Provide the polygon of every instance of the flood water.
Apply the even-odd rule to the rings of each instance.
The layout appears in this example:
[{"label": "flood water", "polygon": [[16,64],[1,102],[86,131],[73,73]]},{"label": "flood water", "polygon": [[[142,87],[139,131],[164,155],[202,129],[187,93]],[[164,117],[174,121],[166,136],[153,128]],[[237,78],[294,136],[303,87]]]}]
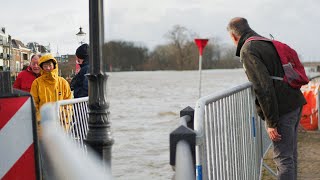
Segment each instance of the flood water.
[{"label": "flood water", "polygon": [[[112,149],[113,156],[112,161],[113,178],[118,180],[166,179],[171,179],[173,174],[169,161],[169,133],[178,126],[179,120],[179,111],[188,106],[194,108],[199,95],[199,71],[150,71],[148,72],[115,72],[109,73],[107,98],[110,103],[110,117],[113,136],[115,142]],[[212,93],[222,91],[248,81],[242,68],[234,70],[208,70],[202,71],[202,95],[208,95]]]}]

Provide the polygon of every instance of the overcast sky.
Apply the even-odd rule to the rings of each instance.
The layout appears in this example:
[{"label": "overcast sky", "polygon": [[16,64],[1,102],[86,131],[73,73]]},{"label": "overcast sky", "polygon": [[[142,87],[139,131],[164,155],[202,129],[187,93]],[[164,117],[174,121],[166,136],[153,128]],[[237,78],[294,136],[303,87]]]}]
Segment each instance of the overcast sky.
[{"label": "overcast sky", "polygon": [[[132,41],[146,46],[151,49],[158,45],[166,43],[167,41],[164,36],[175,25],[180,25],[200,35],[201,38],[218,37],[222,43],[232,44],[226,31],[226,26],[231,18],[238,16],[246,17],[251,27],[258,33],[267,37],[271,34],[278,40],[282,41],[295,48],[305,61],[309,60],[320,61],[319,45],[317,43],[320,39],[318,35],[320,31],[320,0],[314,0],[197,0],[111,0],[104,1],[105,27],[105,41],[114,40],[121,40]],[[79,43],[75,34],[79,31],[80,25],[87,34],[86,41],[89,42],[89,0],[30,0],[26,1],[14,0],[0,0],[1,6],[0,26],[6,28],[6,32],[12,36],[12,38],[21,40],[25,44],[31,41],[35,41],[46,46],[50,43],[52,51],[55,55],[58,46],[59,54],[74,54]]]}]

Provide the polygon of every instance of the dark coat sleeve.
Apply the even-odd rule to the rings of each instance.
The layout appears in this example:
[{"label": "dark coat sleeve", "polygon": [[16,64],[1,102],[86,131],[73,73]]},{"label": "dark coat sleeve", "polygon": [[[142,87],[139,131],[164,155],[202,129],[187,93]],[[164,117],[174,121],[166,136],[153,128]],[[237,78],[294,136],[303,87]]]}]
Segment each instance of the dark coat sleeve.
[{"label": "dark coat sleeve", "polygon": [[84,97],[88,96],[88,78],[84,75],[88,73],[87,72],[87,70],[85,74],[84,74],[83,84],[82,88],[81,97]]},{"label": "dark coat sleeve", "polygon": [[259,115],[263,116],[267,123],[267,126],[272,128],[277,127],[277,123],[279,118],[278,106],[277,99],[273,82],[265,65],[262,61],[259,54],[259,50],[255,49],[248,43],[247,48],[243,48],[240,55],[247,76],[250,82],[252,82],[255,94],[258,102],[256,103],[258,106],[257,110]]},{"label": "dark coat sleeve", "polygon": [[74,92],[74,97],[77,98],[84,97],[88,96],[88,80],[86,76],[84,75],[88,73],[89,68],[88,66],[84,66],[74,78],[71,83],[71,89],[73,86]]}]

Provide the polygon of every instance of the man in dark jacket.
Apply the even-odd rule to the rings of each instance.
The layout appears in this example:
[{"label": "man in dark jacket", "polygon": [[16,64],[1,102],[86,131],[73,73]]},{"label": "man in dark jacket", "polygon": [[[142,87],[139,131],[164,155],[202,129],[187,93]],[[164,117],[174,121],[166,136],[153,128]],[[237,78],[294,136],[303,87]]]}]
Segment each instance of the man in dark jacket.
[{"label": "man in dark jacket", "polygon": [[88,80],[85,76],[89,71],[89,45],[87,44],[83,44],[77,48],[76,53],[76,63],[79,64],[81,69],[80,70],[76,76],[72,79],[71,84],[71,90],[75,91],[74,92],[74,98],[77,98],[84,97],[88,96]]},{"label": "man in dark jacket", "polygon": [[270,76],[283,77],[284,73],[281,62],[275,48],[271,42],[263,41],[252,41],[245,43],[248,38],[252,36],[261,36],[253,31],[245,18],[235,17],[229,23],[227,29],[234,43],[237,47],[236,56],[239,56],[249,81],[252,82],[254,91],[256,95],[256,105],[259,116],[266,121],[266,126],[268,134],[274,145],[274,160],[277,166],[278,172],[278,179],[283,180],[293,180],[297,179],[297,126],[298,128],[302,107],[306,102],[303,95],[299,89],[295,89],[283,81],[271,79]]}]

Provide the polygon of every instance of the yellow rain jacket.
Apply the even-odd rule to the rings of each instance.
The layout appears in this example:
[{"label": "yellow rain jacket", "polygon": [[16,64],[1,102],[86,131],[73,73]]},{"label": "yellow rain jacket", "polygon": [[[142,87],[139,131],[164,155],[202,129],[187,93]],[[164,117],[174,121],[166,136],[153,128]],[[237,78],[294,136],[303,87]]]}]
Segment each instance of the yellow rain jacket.
[{"label": "yellow rain jacket", "polygon": [[36,109],[36,113],[37,121],[38,123],[40,120],[40,113],[39,111],[43,104],[50,102],[55,102],[60,100],[71,99],[72,95],[69,84],[65,79],[59,76],[58,75],[58,65],[57,61],[53,56],[52,54],[46,54],[39,59],[39,65],[47,61],[52,60],[55,62],[55,69],[54,69],[50,72],[43,71],[43,69],[41,69],[41,76],[33,81],[30,92],[33,97]]}]

